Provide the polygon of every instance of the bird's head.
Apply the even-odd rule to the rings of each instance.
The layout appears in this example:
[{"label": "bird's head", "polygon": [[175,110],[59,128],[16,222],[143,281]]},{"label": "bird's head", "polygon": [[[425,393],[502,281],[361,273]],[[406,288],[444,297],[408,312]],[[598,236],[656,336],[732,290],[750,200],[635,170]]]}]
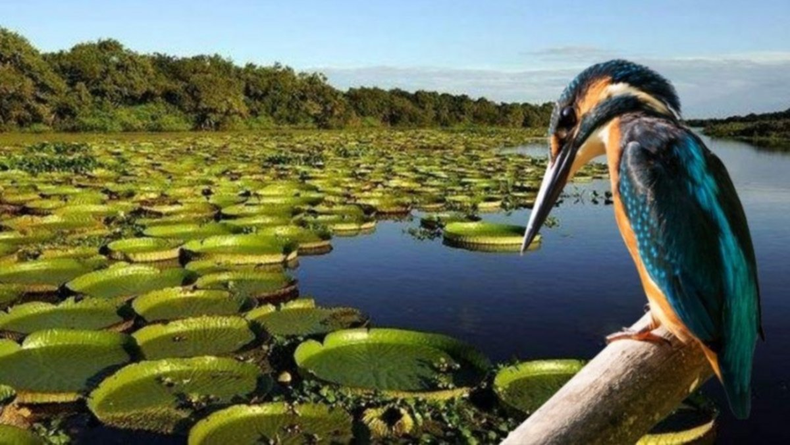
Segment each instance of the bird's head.
[{"label": "bird's head", "polygon": [[646,67],[624,60],[614,60],[591,66],[579,74],[566,88],[555,104],[549,128],[550,150],[547,168],[525,234],[522,251],[532,242],[558,198],[564,186],[582,166],[597,156],[605,154],[608,125],[614,118],[629,113],[640,113],[652,116],[662,116],[674,120],[680,120],[680,104],[673,86],[660,75]]}]

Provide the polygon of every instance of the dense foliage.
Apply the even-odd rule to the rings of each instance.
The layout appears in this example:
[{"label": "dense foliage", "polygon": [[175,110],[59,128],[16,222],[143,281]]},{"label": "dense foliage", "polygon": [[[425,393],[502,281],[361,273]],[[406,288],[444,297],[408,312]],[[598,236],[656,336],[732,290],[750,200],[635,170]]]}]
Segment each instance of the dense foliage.
[{"label": "dense foliage", "polygon": [[161,54],[140,54],[126,48],[114,39],[79,44],[66,51],[42,54],[23,37],[0,27],[0,131],[47,131],[52,130],[106,132],[133,131],[231,130],[282,127],[332,128],[381,126],[414,127],[486,125],[492,126],[545,128],[551,111],[551,104],[495,103],[487,99],[425,91],[409,92],[397,89],[353,88],[346,92],[333,88],[322,74],[298,72],[284,65],[262,66],[249,63],[241,67],[218,55],[177,57]]},{"label": "dense foliage", "polygon": [[777,141],[785,141],[790,140],[790,108],[784,111],[758,114],[753,113],[743,116],[733,116],[722,119],[697,120],[689,121],[690,125],[703,127],[705,134],[712,136],[754,140]]}]

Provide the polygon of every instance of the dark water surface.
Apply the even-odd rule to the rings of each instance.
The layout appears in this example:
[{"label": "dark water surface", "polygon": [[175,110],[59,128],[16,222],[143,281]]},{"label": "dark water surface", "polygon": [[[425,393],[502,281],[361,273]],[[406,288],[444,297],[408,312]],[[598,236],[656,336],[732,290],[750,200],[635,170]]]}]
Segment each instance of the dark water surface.
[{"label": "dark water surface", "polygon": [[[473,344],[495,361],[548,358],[591,358],[604,346],[603,337],[641,317],[646,300],[636,271],[615,225],[612,206],[592,205],[588,200],[567,200],[552,213],[561,221],[558,227],[543,230],[542,249],[525,255],[468,252],[443,246],[441,240],[419,241],[404,231],[419,224],[419,218],[401,222],[380,222],[374,235],[333,239],[334,251],[325,257],[303,257],[296,272],[302,293],[315,296],[319,304],[356,306],[370,315],[375,326],[407,328],[448,334]],[[790,426],[783,423],[790,418],[790,196],[790,153],[767,152],[745,143],[705,139],[706,144],[724,161],[738,190],[749,220],[758,261],[766,342],[758,344],[754,373],[754,402],[750,421],[736,421],[730,414],[718,382],[709,382],[704,391],[722,406],[719,443],[790,443]],[[484,219],[525,225],[530,211],[524,210],[518,212],[483,215]],[[608,180],[569,187],[589,196],[590,190],[609,190]],[[521,151],[545,153],[545,147],[524,147]]]}]

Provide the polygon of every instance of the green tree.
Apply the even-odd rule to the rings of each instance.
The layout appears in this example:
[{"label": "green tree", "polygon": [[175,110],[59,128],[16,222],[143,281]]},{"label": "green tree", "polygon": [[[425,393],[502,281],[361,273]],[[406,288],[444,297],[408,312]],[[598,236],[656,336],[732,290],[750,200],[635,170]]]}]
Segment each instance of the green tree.
[{"label": "green tree", "polygon": [[4,28],[0,28],[0,129],[9,129],[37,124],[51,125],[55,119],[59,104],[65,91],[65,84],[47,63],[39,52],[23,37]]},{"label": "green tree", "polygon": [[48,55],[47,59],[72,89],[82,84],[94,99],[114,105],[136,105],[157,97],[155,71],[150,59],[125,48],[120,42],[110,39],[76,45],[69,50]]}]

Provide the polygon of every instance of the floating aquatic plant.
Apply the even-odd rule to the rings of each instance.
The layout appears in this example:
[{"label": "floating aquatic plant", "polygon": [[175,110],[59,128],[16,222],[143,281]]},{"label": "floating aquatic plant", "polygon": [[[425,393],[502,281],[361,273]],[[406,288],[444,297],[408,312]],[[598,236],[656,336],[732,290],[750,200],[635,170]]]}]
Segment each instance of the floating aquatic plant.
[{"label": "floating aquatic plant", "polygon": [[273,443],[298,445],[307,443],[316,444],[337,444],[352,442],[352,417],[340,408],[311,403],[290,405],[281,401],[259,405],[246,405],[234,406],[214,413],[199,422],[191,429],[188,441],[189,445],[208,445]]},{"label": "floating aquatic plant", "polygon": [[523,413],[530,414],[540,407],[584,366],[584,362],[577,360],[569,360],[539,360],[525,362],[504,368],[498,372],[494,380],[494,390],[503,403]]},{"label": "floating aquatic plant", "polygon": [[0,383],[14,388],[17,392],[17,400],[28,403],[43,403],[60,402],[76,400],[82,393],[90,388],[98,377],[112,368],[130,361],[130,352],[134,347],[134,343],[128,335],[113,332],[51,329],[32,333],[20,344],[9,340],[0,339]]},{"label": "floating aquatic plant", "polygon": [[95,416],[104,423],[122,428],[138,429],[168,433],[187,428],[196,413],[230,404],[234,401],[240,401],[254,394],[263,395],[271,386],[271,379],[262,373],[256,365],[237,361],[230,358],[206,357],[168,359],[141,362],[126,366],[104,380],[90,395],[88,406]]},{"label": "floating aquatic plant", "polygon": [[305,336],[323,334],[342,329],[360,326],[366,322],[366,318],[356,309],[348,308],[328,308],[316,307],[314,300],[309,298],[300,298],[278,306],[267,304],[248,312],[245,317],[250,320],[261,325],[269,334],[280,336]]},{"label": "floating aquatic plant", "polygon": [[394,329],[367,329],[362,328],[336,331],[327,335],[323,342],[308,340],[299,345],[294,355],[297,365],[307,373],[322,380],[352,388],[384,391],[394,395],[410,397],[429,397],[437,398],[458,396],[467,392],[469,387],[479,382],[489,364],[487,359],[472,347],[450,337],[442,335]]}]

